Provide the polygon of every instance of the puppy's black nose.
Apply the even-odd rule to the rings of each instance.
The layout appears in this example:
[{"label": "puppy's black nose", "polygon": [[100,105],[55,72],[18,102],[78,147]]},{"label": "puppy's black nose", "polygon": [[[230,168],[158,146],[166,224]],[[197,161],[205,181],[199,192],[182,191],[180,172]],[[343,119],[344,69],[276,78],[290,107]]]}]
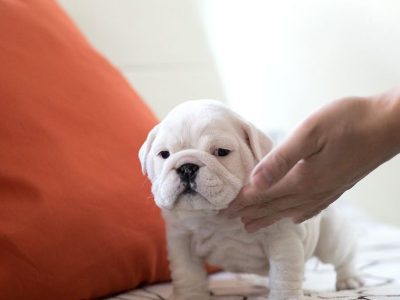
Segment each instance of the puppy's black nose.
[{"label": "puppy's black nose", "polygon": [[190,181],[194,180],[197,174],[198,169],[199,171],[199,166],[195,164],[189,163],[185,163],[187,164],[184,164],[177,169],[177,172],[179,176],[182,181]]}]

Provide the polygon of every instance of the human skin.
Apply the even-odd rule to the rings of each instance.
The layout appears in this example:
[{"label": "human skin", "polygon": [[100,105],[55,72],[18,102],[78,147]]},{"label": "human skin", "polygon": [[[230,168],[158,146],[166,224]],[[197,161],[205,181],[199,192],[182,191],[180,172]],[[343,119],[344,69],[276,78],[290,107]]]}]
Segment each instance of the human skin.
[{"label": "human skin", "polygon": [[250,176],[249,184],[243,187],[238,196],[222,214],[232,217],[241,217],[247,231],[254,232],[283,218],[290,217],[297,223],[302,222],[317,214],[336,200],[346,191],[380,165],[400,153],[400,88],[380,95],[368,97],[350,97],[335,101],[315,112],[302,122],[288,139],[262,159],[252,172]]}]

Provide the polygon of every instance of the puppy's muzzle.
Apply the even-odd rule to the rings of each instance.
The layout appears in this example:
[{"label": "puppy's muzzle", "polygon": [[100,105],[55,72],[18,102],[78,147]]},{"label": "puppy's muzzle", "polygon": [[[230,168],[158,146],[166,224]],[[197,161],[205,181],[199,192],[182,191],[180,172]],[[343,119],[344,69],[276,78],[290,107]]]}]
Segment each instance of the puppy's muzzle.
[{"label": "puppy's muzzle", "polygon": [[196,187],[195,179],[197,175],[199,168],[199,166],[195,164],[191,163],[186,163],[177,168],[176,170],[179,176],[182,183],[184,184],[185,188],[184,193],[187,192],[194,192]]}]

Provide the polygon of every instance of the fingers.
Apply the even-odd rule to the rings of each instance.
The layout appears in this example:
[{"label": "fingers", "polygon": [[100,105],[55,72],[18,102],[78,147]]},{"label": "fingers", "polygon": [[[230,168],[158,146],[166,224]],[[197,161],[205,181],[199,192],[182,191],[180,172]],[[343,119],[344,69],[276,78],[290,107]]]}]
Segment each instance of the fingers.
[{"label": "fingers", "polygon": [[325,209],[332,203],[338,199],[343,193],[344,192],[339,192],[341,193],[337,193],[332,196],[328,198],[323,200],[320,204],[312,208],[310,208],[304,213],[297,216],[293,218],[293,221],[298,224],[299,224],[315,216]]},{"label": "fingers", "polygon": [[221,210],[220,214],[229,216],[244,208],[245,207],[260,204],[267,200],[266,198],[260,195],[253,197],[248,197],[247,195],[246,186],[242,188],[242,189],[234,200],[230,203],[228,208]]},{"label": "fingers", "polygon": [[289,195],[284,197],[274,199],[270,201],[266,201],[265,199],[259,203],[239,208],[233,211],[227,211],[226,215],[230,218],[234,218],[239,216],[243,218],[249,218],[256,219],[264,216],[278,213],[284,211],[293,207],[297,207],[305,204],[311,200],[307,199],[294,195]]},{"label": "fingers", "polygon": [[318,135],[309,133],[312,132],[312,127],[311,122],[305,122],[302,126],[291,135],[283,144],[272,151],[262,160],[258,164],[254,169],[251,175],[251,180],[250,185],[254,186],[255,189],[265,190],[277,182],[288,173],[297,162],[304,158],[306,158],[320,150],[320,145],[318,145]]},{"label": "fingers", "polygon": [[274,214],[265,216],[257,219],[247,220],[246,219],[242,220],[245,224],[244,225],[247,232],[252,233],[257,231],[262,228],[269,226],[285,217],[292,217],[298,214],[299,208],[300,207],[293,207],[293,208]]},{"label": "fingers", "polygon": [[242,216],[244,208],[248,208],[256,206],[264,210],[284,210],[294,206],[298,206],[310,200],[310,197],[302,197],[303,190],[302,186],[307,186],[307,184],[298,182],[300,177],[297,171],[297,166],[287,176],[269,189],[265,191],[261,191],[250,185],[244,186],[234,201],[230,204],[228,208],[223,211],[224,216],[225,215],[234,217],[239,215]]},{"label": "fingers", "polygon": [[[250,183],[244,187],[236,198],[223,213],[230,214],[243,208],[249,206],[268,202],[270,199],[289,195],[294,193],[297,185],[299,187],[299,181],[296,176],[296,172],[293,174],[287,174],[298,162],[314,153],[319,151],[320,147],[318,147],[317,138],[314,139],[313,135],[309,133],[308,122],[298,129],[290,138],[279,147],[266,156],[255,168],[251,174]],[[284,180],[280,179],[285,176]]]},{"label": "fingers", "polygon": [[228,215],[229,218],[233,218],[240,217],[244,220],[257,219],[261,217],[263,217],[271,215],[275,215],[279,213],[279,210],[265,208],[263,205],[251,205],[253,206],[248,206],[241,209],[233,213]]},{"label": "fingers", "polygon": [[282,218],[278,215],[274,215],[274,217],[266,217],[260,218],[244,224],[245,228],[245,230],[249,233],[253,233],[261,229],[262,228],[269,226],[276,222],[280,220]]},{"label": "fingers", "polygon": [[[260,217],[261,213],[257,213],[253,216],[251,216],[251,210],[246,208],[244,210],[246,215],[242,215],[242,221],[245,225],[245,229],[250,233],[257,231],[262,228],[269,226],[283,218],[289,217],[293,219],[294,222],[298,224],[303,222],[317,215],[322,211],[327,208],[330,204],[336,200],[341,196],[342,192],[334,195],[326,199],[322,199],[316,204],[312,205],[313,201],[305,201],[301,204],[297,206],[293,206],[287,209],[280,210],[272,210],[268,212]],[[297,201],[292,201],[296,198],[289,199],[284,200],[293,205]]]},{"label": "fingers", "polygon": [[317,208],[316,208],[309,212],[308,212],[304,214],[293,218],[293,222],[297,224],[299,224],[317,215],[321,212],[321,210]]}]

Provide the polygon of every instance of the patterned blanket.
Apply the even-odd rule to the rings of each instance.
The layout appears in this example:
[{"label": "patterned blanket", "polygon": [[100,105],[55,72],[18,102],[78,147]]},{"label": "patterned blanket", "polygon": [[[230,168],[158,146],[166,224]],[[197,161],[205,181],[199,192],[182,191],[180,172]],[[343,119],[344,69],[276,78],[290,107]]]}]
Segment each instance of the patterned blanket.
[{"label": "patterned blanket", "polygon": [[[362,289],[336,292],[334,288],[335,278],[333,268],[329,265],[322,264],[315,259],[310,260],[306,266],[304,287],[305,299],[309,300],[322,299],[335,299],[348,300],[352,299],[373,300],[381,300],[385,299],[400,300],[400,229],[380,224],[363,221],[357,221],[357,227],[359,240],[358,267],[363,275],[366,284]],[[268,289],[268,278],[245,274],[234,274],[223,272],[210,276],[210,291],[213,300],[263,300],[267,299]],[[110,298],[106,300],[126,300],[153,299],[158,300],[167,299],[171,292],[171,283],[147,286]]]}]

